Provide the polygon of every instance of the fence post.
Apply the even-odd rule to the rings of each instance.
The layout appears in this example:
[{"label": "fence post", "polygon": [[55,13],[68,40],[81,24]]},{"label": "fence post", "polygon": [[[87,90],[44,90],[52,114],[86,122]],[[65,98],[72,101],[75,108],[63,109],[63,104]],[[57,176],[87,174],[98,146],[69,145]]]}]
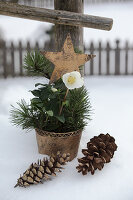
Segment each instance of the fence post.
[{"label": "fence post", "polygon": [[11,71],[12,77],[15,77],[15,67],[14,64],[15,66],[14,59],[14,45],[12,41],[11,43]]},{"label": "fence post", "polygon": [[20,76],[24,75],[23,74],[22,63],[22,44],[20,40],[19,43],[19,58],[20,72]]},{"label": "fence post", "polygon": [[125,75],[128,75],[128,54],[129,48],[128,41],[126,41],[125,48]]},{"label": "fence post", "polygon": [[98,65],[99,63],[99,75],[101,75],[101,53],[102,49],[101,45],[101,41],[100,40],[98,47],[99,60]]},{"label": "fence post", "polygon": [[7,52],[6,43],[4,40],[3,45],[3,74],[4,78],[7,78]]},{"label": "fence post", "polygon": [[27,46],[26,50],[29,52],[31,50],[30,43],[31,42],[27,41]]},{"label": "fence post", "polygon": [[35,50],[39,50],[39,44],[36,40],[35,49]]},{"label": "fence post", "polygon": [[120,50],[119,46],[120,42],[119,40],[116,40],[116,44],[115,55],[115,75],[120,75]]},{"label": "fence post", "polygon": [[[87,75],[86,72],[86,64],[82,67],[84,67],[84,76]],[[85,44],[84,46],[84,51],[86,54],[86,49],[87,51]]]},{"label": "fence post", "polygon": [[[93,70],[94,64],[93,59],[91,59],[90,62],[90,75],[93,75],[94,73],[94,68]],[[93,42],[91,42],[90,47],[90,53],[93,54],[94,54],[94,46]]]},{"label": "fence post", "polygon": [[107,75],[111,74],[110,73],[110,46],[109,42],[107,42],[106,51],[106,57],[107,71]]}]

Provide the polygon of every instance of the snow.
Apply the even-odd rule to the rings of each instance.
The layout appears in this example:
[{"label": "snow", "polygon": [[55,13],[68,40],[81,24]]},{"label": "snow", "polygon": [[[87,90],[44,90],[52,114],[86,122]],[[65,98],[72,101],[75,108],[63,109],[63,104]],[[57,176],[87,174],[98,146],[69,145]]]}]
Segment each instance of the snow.
[{"label": "snow", "polygon": [[82,137],[78,154],[78,158],[82,156],[81,149],[86,147],[86,144],[92,137],[101,133],[108,133],[116,138],[116,142],[118,146],[118,150],[115,153],[115,155],[110,164],[106,164],[102,171],[96,171],[95,175],[93,176],[89,174],[85,176],[78,174],[75,168],[78,162],[76,158],[71,162],[66,165],[62,173],[58,174],[52,181],[45,182],[43,185],[41,184],[27,188],[13,188],[19,175],[23,173],[31,163],[37,161],[38,158],[43,158],[43,155],[39,155],[37,148],[36,140],[34,131],[26,133],[19,128],[13,127],[10,123],[9,116],[10,104],[16,104],[14,103],[22,98],[28,100],[32,97],[28,91],[34,88],[34,84],[38,82],[46,82],[46,80],[41,78],[36,79],[28,78],[0,79],[0,160],[0,199],[3,200],[30,200],[30,199],[34,200],[38,199],[41,200],[46,199],[51,200],[55,199],[62,200],[74,199],[75,200],[87,199],[100,200],[133,200],[133,192],[132,188],[133,182],[133,175],[132,170],[133,160],[132,162],[133,152],[132,144],[133,138],[133,125],[132,121],[133,111],[133,77],[107,77],[109,78],[104,77],[100,78],[96,77],[85,77],[85,84],[89,92],[90,97],[93,109],[92,121],[89,124],[84,132]]},{"label": "snow", "polygon": [[133,2],[117,2],[113,3],[109,2],[111,3],[99,4],[92,4],[86,7],[85,5],[85,12],[83,13],[99,16],[113,18],[113,26],[111,31],[106,31],[93,29],[89,29],[85,28],[84,31],[84,41],[88,43],[91,40],[98,41],[96,40],[109,41],[114,42],[114,40],[119,39],[122,41],[128,40],[128,41],[132,42],[133,38],[133,26],[131,26],[132,22],[133,14],[132,9],[133,11]]},{"label": "snow", "polygon": [[[132,24],[133,12],[132,13],[133,6],[133,2],[119,2],[113,3],[109,2],[111,3],[91,4],[86,4],[84,7],[84,13],[87,14],[100,16],[113,18],[114,22],[113,27],[111,31],[107,31],[92,29],[84,28],[84,41],[86,44],[90,42],[90,40],[98,41],[99,40],[105,40],[103,41],[110,40],[111,42],[115,42],[113,41],[118,38],[123,41],[128,40],[132,42],[133,28]],[[52,24],[35,21],[14,18],[12,17],[0,16],[0,28],[3,30],[5,39],[9,41],[12,40],[16,41],[16,42],[20,39],[24,41],[28,40],[29,39],[32,41],[39,40],[40,42],[43,40],[47,40],[48,37],[44,34],[44,30],[48,29],[51,25]],[[44,37],[41,36],[43,35]]]}]

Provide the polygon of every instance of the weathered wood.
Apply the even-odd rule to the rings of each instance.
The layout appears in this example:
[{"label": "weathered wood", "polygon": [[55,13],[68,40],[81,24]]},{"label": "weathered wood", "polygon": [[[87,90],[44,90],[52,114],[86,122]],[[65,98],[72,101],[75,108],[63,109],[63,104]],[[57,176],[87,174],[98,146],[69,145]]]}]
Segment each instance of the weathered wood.
[{"label": "weathered wood", "polygon": [[31,50],[30,43],[31,42],[27,41],[27,51],[30,51]]},{"label": "weathered wood", "polygon": [[[114,48],[111,47],[111,43],[109,42],[107,46],[106,44],[106,48],[102,43],[97,46],[98,45],[93,45],[94,47],[93,51],[97,53],[98,56],[94,59],[93,66],[94,72],[93,70],[93,75],[95,75],[95,69],[97,69],[97,63],[98,65],[99,71],[99,75],[113,75],[111,69],[115,69],[116,66],[119,66],[119,70],[117,71],[117,75],[122,75],[120,68],[121,67],[123,68],[124,66],[123,72],[125,69],[125,73],[122,74],[125,75],[133,75],[133,71],[129,70],[129,66],[132,66],[132,58],[131,60],[129,55],[130,51],[132,55],[133,52],[133,48],[132,45],[129,45],[129,42],[126,42],[124,47],[121,47],[120,44]],[[2,69],[4,70],[0,70],[0,75],[1,75],[6,78],[7,76],[11,74],[11,63],[9,58],[8,60],[8,55],[11,54],[11,47],[5,44],[4,40],[2,43],[2,46],[0,43],[0,50],[1,58],[0,67],[4,68]],[[22,70],[22,56],[27,50],[27,45],[23,46],[19,44],[19,45],[14,44],[15,56],[16,54],[20,57],[18,57],[19,61],[19,67],[18,65],[18,61],[14,60],[14,65],[20,69],[20,73],[18,74],[16,70],[15,72],[15,76],[19,75],[21,76],[25,75]],[[85,47],[84,46],[84,51],[87,53],[91,51],[92,53],[92,46],[90,50],[90,45]],[[85,68],[85,75],[89,75],[89,67],[90,63],[88,63]],[[106,74],[102,74],[102,72],[101,68],[103,68],[103,70],[107,72]],[[35,45],[28,45],[31,46],[31,49],[35,49]],[[106,63],[102,66],[102,64],[104,60],[105,60]],[[116,51],[118,51],[118,59],[117,56]],[[120,62],[120,58],[122,57],[122,62]],[[36,44],[36,47],[39,46],[39,44]],[[106,54],[106,61],[104,58]],[[43,49],[45,49],[45,46],[43,46]],[[42,46],[42,44],[40,44],[41,48]],[[121,52],[123,53],[122,55],[121,57]],[[118,61],[118,65],[116,64]]]},{"label": "weathered wood", "polygon": [[[62,45],[66,38],[68,33],[70,33],[72,40],[73,44],[75,48],[80,50],[83,51],[83,29],[82,27],[70,26],[58,24],[55,24],[55,49],[58,51],[60,51],[62,47]],[[69,11],[72,12],[79,13],[83,13],[83,1],[81,0],[54,0],[54,6],[55,10]],[[84,75],[84,71],[83,68],[79,70],[82,76]]]},{"label": "weathered wood", "polygon": [[[90,61],[90,75],[94,75],[94,67],[93,69],[94,65],[94,62],[92,58]],[[94,52],[94,45],[92,41],[90,45],[90,51],[92,55]]]},{"label": "weathered wood", "polygon": [[20,40],[18,48],[20,49],[18,49],[19,55],[19,60],[20,72],[20,76],[24,75],[23,74],[22,60],[22,44]]},{"label": "weathered wood", "polygon": [[[68,33],[72,34],[71,35],[72,41],[75,48],[79,48],[79,49],[83,50],[83,29],[80,27],[71,26],[56,24],[55,27],[55,34],[56,50],[61,50],[62,46],[62,44],[65,40],[67,36]],[[79,13],[83,13],[83,1],[81,0],[55,0],[54,2],[54,6],[55,10],[69,11],[72,12]]]},{"label": "weathered wood", "polygon": [[13,3],[5,2],[1,2],[0,5],[0,14],[3,15],[9,16],[22,18],[40,21],[52,23],[57,24],[62,24],[66,25],[75,26],[85,27],[98,29],[107,30],[111,30],[113,22],[114,21],[110,18],[108,18],[96,16],[87,15],[78,13],[71,12],[58,10],[54,10],[41,8],[30,7],[28,6],[20,5]]},{"label": "weathered wood", "polygon": [[106,53],[106,61],[107,73],[105,74],[109,75],[110,73],[110,46],[109,42],[107,42]]},{"label": "weathered wood", "polygon": [[55,67],[50,79],[50,83],[52,83],[56,81],[61,78],[64,74],[69,73],[75,71],[79,71],[79,66],[83,65],[84,64],[88,61],[95,57],[95,55],[81,54],[75,53],[71,38],[70,34],[69,33],[64,43],[64,45],[61,52],[42,52],[43,55],[55,65]]},{"label": "weathered wood", "polygon": [[39,50],[39,45],[38,41],[36,41],[35,46],[35,50]]},{"label": "weathered wood", "polygon": [[119,45],[120,41],[118,40],[116,40],[116,44],[115,55],[115,75],[119,75],[120,73],[120,50]]},{"label": "weathered wood", "polygon": [[128,54],[129,48],[128,41],[126,41],[125,50],[125,73],[127,76],[128,72]]},{"label": "weathered wood", "polygon": [[6,43],[4,40],[3,45],[3,74],[4,78],[7,78],[8,74],[7,73],[7,52]]},{"label": "weathered wood", "polygon": [[11,44],[11,73],[13,78],[15,75],[15,68],[14,55],[14,45],[12,41]]},{"label": "weathered wood", "polygon": [[102,52],[101,42],[99,42],[98,50],[99,56],[99,75],[101,75],[101,50]]},{"label": "weathered wood", "polygon": [[11,3],[18,3],[19,0],[10,0]]}]

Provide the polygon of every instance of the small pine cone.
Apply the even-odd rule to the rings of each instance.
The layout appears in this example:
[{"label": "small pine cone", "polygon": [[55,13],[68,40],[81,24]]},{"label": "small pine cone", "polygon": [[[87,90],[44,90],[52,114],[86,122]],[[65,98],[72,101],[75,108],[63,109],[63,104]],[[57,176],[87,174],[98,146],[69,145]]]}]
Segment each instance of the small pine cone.
[{"label": "small pine cone", "polygon": [[30,184],[34,184],[43,183],[44,180],[46,180],[50,179],[50,176],[56,176],[56,172],[61,172],[62,166],[63,165],[65,165],[70,159],[70,154],[65,154],[65,153],[61,155],[58,151],[56,156],[52,155],[49,159],[45,158],[42,160],[38,160],[38,163],[32,163],[28,169],[23,173],[23,176],[19,176],[21,177],[17,180],[17,184],[13,187],[21,186],[19,187],[26,187],[32,185]]},{"label": "small pine cone", "polygon": [[113,158],[114,153],[117,149],[117,145],[115,143],[115,139],[111,136],[108,134],[101,134],[98,136],[94,136],[87,144],[87,149],[83,149],[82,152],[84,155],[85,156],[79,159],[78,160],[79,164],[76,168],[80,174],[81,171],[83,175],[85,175],[89,172],[91,172],[92,176],[94,174],[96,169],[97,169],[101,170],[104,166],[104,163],[109,163],[111,159],[112,158]]}]

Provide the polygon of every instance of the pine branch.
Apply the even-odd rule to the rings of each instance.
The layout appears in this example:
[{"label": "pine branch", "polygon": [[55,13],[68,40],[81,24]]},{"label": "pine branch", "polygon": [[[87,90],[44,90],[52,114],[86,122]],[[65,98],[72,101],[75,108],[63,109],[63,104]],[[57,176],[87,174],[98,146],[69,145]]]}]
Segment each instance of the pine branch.
[{"label": "pine branch", "polygon": [[[64,94],[62,96],[62,91],[55,92],[55,93],[51,91],[50,85],[43,85],[45,86],[38,89],[32,91],[32,94],[36,97],[32,99],[31,98],[31,102],[28,106],[24,100],[20,100],[22,101],[18,103],[19,108],[12,107],[11,114],[11,121],[14,125],[19,126],[20,126],[24,129],[29,129],[27,130],[38,128],[42,130],[48,131],[59,132],[67,132],[82,129],[87,125],[87,121],[90,120],[91,111],[91,107],[87,91],[84,87],[78,89],[70,90],[67,97],[65,104],[62,111],[62,116],[58,116],[60,107],[59,105],[62,101],[61,96],[64,97]],[[59,82],[56,87],[56,83],[54,86],[55,88],[59,88],[58,87]],[[47,101],[48,100],[50,96],[51,99]],[[63,91],[64,92],[64,88]]]},{"label": "pine branch", "polygon": [[43,76],[49,79],[50,79],[51,75],[53,71],[53,67],[50,61],[46,59],[43,55],[41,55],[39,51],[34,51],[36,52],[27,52],[27,55],[25,56],[24,63],[24,67],[29,75],[36,76]]},{"label": "pine branch", "polygon": [[19,108],[15,108],[13,105],[11,110],[10,113],[11,119],[11,123],[17,126],[21,126],[23,130],[24,129],[28,129],[26,130],[34,129],[35,126],[36,128],[37,122],[37,114],[38,113],[34,114],[34,110],[24,101],[26,100],[20,100],[22,101],[17,103],[18,107]]}]

